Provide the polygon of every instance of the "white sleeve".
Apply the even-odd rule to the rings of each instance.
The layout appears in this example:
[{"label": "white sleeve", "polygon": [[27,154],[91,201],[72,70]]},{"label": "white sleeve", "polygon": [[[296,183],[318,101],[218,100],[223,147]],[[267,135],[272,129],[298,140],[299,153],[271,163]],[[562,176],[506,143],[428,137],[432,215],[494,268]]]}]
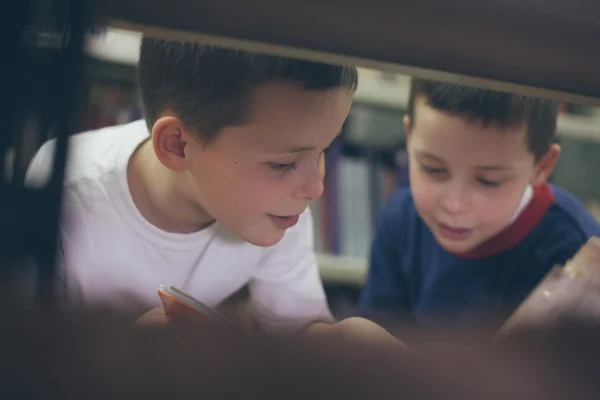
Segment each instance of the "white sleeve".
[{"label": "white sleeve", "polygon": [[275,245],[265,250],[265,254],[254,278],[249,285],[252,309],[254,314],[262,329],[269,333],[281,333],[296,332],[312,322],[333,320],[329,310],[316,259],[313,240],[313,222],[309,208],[300,217],[298,224],[294,227],[287,230],[282,240]]}]

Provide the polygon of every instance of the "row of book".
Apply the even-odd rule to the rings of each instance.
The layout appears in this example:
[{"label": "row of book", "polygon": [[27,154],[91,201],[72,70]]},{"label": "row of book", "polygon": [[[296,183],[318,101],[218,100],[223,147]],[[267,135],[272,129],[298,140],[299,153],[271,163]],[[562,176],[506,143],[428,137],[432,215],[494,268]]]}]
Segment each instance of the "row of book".
[{"label": "row of book", "polygon": [[328,161],[330,167],[326,178],[324,195],[311,205],[315,223],[315,244],[318,252],[365,258],[368,252],[377,219],[382,206],[387,199],[401,183],[401,167],[387,165],[379,158],[364,157],[341,153],[335,157],[331,157]]},{"label": "row of book", "polygon": [[140,119],[142,116],[142,111],[137,96],[136,90],[131,87],[124,86],[116,82],[112,83],[102,82],[92,83],[88,87],[88,101],[82,111],[80,122],[79,131],[84,131],[102,128],[103,127],[117,125]]},{"label": "row of book", "polygon": [[325,191],[322,197],[311,205],[315,221],[315,234],[317,251],[325,253],[363,258],[367,257],[375,227],[382,207],[393,192],[399,187],[408,185],[408,163],[404,146],[404,135],[401,122],[402,114],[398,112],[391,114],[386,110],[359,104],[353,107],[341,137],[332,146],[327,154],[326,165]]}]

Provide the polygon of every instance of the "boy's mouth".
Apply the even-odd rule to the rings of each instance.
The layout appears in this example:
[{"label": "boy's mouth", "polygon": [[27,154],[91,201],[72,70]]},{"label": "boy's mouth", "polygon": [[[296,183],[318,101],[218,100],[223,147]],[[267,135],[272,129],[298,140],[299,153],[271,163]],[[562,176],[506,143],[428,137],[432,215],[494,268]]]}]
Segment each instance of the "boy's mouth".
[{"label": "boy's mouth", "polygon": [[438,229],[440,236],[446,239],[455,241],[459,241],[468,239],[471,235],[474,229],[470,228],[454,227],[438,222]]},{"label": "boy's mouth", "polygon": [[298,223],[299,219],[299,215],[289,216],[279,216],[268,214],[269,217],[273,222],[279,229],[287,229],[292,227]]}]

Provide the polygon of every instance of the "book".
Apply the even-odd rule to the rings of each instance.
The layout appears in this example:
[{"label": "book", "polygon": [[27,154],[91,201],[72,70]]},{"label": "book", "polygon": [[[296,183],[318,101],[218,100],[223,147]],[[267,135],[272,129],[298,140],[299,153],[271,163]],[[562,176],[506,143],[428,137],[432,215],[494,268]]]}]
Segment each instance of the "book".
[{"label": "book", "polygon": [[204,317],[212,320],[218,322],[230,324],[231,322],[224,316],[220,313],[196,299],[187,293],[179,289],[172,285],[161,285],[158,289],[158,294],[161,300],[165,314],[169,317]]}]

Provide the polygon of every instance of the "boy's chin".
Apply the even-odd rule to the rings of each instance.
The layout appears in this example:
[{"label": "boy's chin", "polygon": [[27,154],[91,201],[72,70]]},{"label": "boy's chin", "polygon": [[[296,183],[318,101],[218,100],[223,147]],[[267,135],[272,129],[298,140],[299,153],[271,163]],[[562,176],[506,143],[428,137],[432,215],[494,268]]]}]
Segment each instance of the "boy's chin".
[{"label": "boy's chin", "polygon": [[469,240],[467,241],[452,241],[442,238],[436,236],[436,240],[440,246],[450,253],[457,254],[461,254],[468,253],[476,249],[481,243],[478,241]]},{"label": "boy's chin", "polygon": [[262,232],[258,231],[250,232],[245,233],[240,235],[244,240],[253,245],[261,247],[269,247],[274,245],[281,241],[284,235],[285,231],[277,229],[266,229]]}]

